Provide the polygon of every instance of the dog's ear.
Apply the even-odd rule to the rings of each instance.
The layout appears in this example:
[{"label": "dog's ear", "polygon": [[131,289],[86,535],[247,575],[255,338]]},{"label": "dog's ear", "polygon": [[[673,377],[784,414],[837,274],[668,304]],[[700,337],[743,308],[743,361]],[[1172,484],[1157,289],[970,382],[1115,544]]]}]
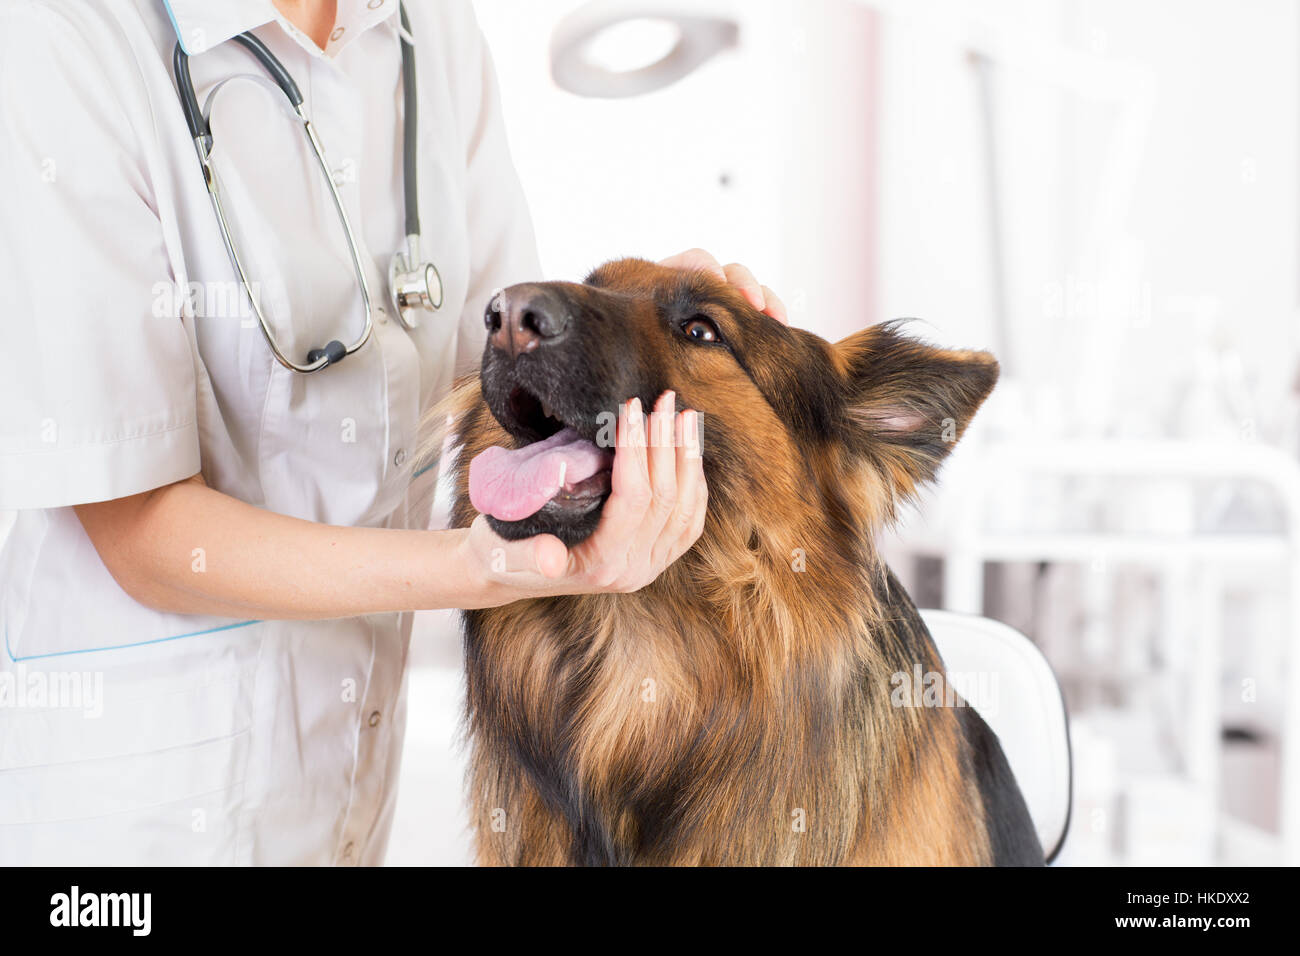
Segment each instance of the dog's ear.
[{"label": "dog's ear", "polygon": [[835,344],[836,361],[845,380],[848,444],[871,461],[892,484],[898,495],[910,495],[920,483],[933,480],[940,464],[962,435],[977,409],[992,390],[1000,373],[996,360],[988,352],[939,349],[900,334],[896,322],[869,327]]}]

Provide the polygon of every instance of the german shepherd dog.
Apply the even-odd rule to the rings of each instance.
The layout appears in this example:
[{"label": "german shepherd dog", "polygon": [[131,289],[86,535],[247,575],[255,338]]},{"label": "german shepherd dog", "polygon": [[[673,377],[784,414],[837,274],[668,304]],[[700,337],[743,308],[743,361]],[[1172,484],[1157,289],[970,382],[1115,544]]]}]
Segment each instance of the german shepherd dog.
[{"label": "german shepherd dog", "polygon": [[[709,495],[704,532],[692,548],[640,591],[527,600],[465,614],[471,802],[479,863],[502,865],[773,865],[874,864],[1041,865],[1045,859],[1019,790],[994,734],[971,707],[895,706],[893,674],[944,670],[916,608],[873,548],[873,535],[937,468],[997,380],[999,366],[987,352],[937,350],[906,337],[892,324],[869,327],[835,345],[755,311],[736,290],[711,276],[626,258],[601,265],[582,282],[516,285],[494,296],[485,315],[490,334],[479,379],[462,385],[449,401],[458,455],[453,525],[464,528],[484,509],[494,530],[510,540],[548,532],[573,545],[593,532],[609,489],[610,452],[600,449],[602,418],[636,395],[648,410],[667,388],[702,417],[699,440]],[[560,461],[568,476],[539,477]]]}]

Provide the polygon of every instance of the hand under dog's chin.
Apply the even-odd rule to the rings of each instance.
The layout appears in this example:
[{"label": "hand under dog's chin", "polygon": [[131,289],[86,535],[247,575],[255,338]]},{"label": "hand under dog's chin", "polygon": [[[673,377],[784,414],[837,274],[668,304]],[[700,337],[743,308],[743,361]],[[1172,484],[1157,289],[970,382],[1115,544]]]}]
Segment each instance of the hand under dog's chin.
[{"label": "hand under dog's chin", "polygon": [[543,534],[553,535],[569,547],[579,544],[590,536],[596,528],[603,510],[605,498],[601,498],[578,513],[553,501],[549,502],[533,515],[517,521],[503,521],[488,514],[487,519],[489,525],[496,534],[507,540],[516,541]]}]

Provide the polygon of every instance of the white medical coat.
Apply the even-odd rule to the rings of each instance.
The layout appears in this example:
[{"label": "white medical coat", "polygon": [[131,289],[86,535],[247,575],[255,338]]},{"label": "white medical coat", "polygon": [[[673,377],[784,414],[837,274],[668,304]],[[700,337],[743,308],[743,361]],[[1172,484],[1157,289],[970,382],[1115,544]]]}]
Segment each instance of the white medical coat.
[{"label": "white medical coat", "polygon": [[[158,613],[134,602],[111,578],[69,506],[130,495],[201,473],[211,487],[261,507],[318,522],[371,527],[424,527],[429,517],[412,488],[417,422],[457,375],[476,367],[483,341],[482,310],[493,288],[539,276],[533,232],[506,144],[493,70],[468,2],[410,0],[419,98],[419,184],[424,256],[438,264],[446,302],[413,333],[380,315],[369,344],[337,366],[305,376],[276,364],[235,280],[175,90],[170,64],[178,30],[185,39],[199,101],[228,76],[265,76],[248,52],[227,39],[249,29],[283,61],[305,97],[357,234],[376,305],[386,301],[388,259],[403,243],[402,96],[396,0],[340,0],[337,24],[323,53],[263,0],[172,0],[173,23],[158,0],[44,0],[0,5],[0,509],[19,510],[0,557],[0,863],[356,864],[381,861],[392,815],[404,725],[404,676],[412,616],[392,614],[321,622],[247,621]],[[316,163],[277,89],[241,78],[222,87],[212,113],[217,168],[254,287],[290,354],[358,333],[362,305],[341,229]],[[204,574],[203,541],[175,559]]]}]

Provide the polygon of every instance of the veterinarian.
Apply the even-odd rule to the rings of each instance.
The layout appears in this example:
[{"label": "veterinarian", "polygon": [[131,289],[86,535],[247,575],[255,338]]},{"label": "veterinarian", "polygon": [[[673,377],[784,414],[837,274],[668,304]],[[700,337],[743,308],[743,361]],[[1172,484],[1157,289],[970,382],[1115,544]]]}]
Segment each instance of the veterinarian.
[{"label": "veterinarian", "polygon": [[[707,497],[700,462],[679,449],[620,446],[601,528],[573,551],[551,537],[506,544],[479,519],[470,530],[434,531],[413,487],[418,422],[460,374],[476,369],[484,342],[483,309],[494,288],[542,277],[528,214],[507,146],[493,70],[468,2],[408,2],[406,31],[395,0],[170,0],[47,0],[0,7],[0,323],[0,508],[19,512],[0,555],[0,863],[370,864],[382,860],[393,810],[404,725],[404,677],[413,609],[495,606],[528,596],[640,588],[698,537]],[[693,249],[666,264],[717,271],[773,316],[782,305],[747,272]],[[200,111],[187,116],[173,61],[179,36]],[[199,161],[210,154],[222,209],[215,208]],[[418,104],[417,140],[407,144],[406,103]],[[256,54],[263,47],[290,81]],[[318,163],[304,117],[322,146]]]}]

